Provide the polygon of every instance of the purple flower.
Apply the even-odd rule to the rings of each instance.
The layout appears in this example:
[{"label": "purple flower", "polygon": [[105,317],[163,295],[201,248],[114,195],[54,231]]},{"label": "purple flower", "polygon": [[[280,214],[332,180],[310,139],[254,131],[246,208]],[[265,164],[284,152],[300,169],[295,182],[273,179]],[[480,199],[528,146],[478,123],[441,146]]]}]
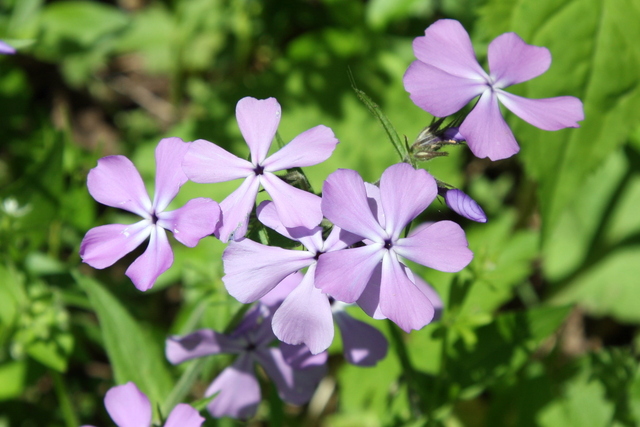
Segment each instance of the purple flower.
[{"label": "purple flower", "polygon": [[530,99],[517,96],[504,91],[506,87],[529,80],[544,73],[551,65],[551,56],[547,48],[527,44],[515,33],[502,34],[492,41],[488,49],[489,75],[485,72],[476,60],[469,36],[460,23],[454,20],[439,20],[425,30],[425,36],[416,38],[413,43],[414,52],[418,60],[411,64],[404,76],[404,85],[414,103],[434,116],[444,117],[457,112],[476,96],[480,95],[478,103],[461,124],[460,130],[474,155],[497,160],[512,156],[519,151],[518,144],[500,112],[498,100],[515,114],[532,125],[545,130],[557,130],[569,127],[579,127],[577,122],[584,119],[582,103],[578,98],[567,96],[542,99]]},{"label": "purple flower", "polygon": [[125,273],[139,290],[145,291],[151,288],[158,276],[167,270],[173,263],[173,253],[164,229],[172,231],[176,240],[189,247],[194,247],[200,239],[213,233],[220,215],[218,203],[206,198],[191,199],[184,207],[171,211],[164,211],[187,179],[179,165],[190,145],[177,138],[167,138],[160,141],[156,149],[156,192],[152,203],[149,198],[141,177],[132,162],[124,156],[110,156],[100,159],[97,166],[90,171],[88,177],[88,190],[95,200],[108,206],[124,209],[143,217],[141,221],[129,225],[119,224],[103,225],[89,230],[81,243],[80,254],[84,262],[99,270],[108,267],[142,244],[149,236],[150,240],[146,251],[131,264]]},{"label": "purple flower", "polygon": [[354,318],[347,313],[345,309],[347,304],[334,300],[332,304],[332,309],[334,318],[339,327],[342,336],[343,354],[346,360],[353,365],[364,366],[374,366],[386,356],[388,347],[387,340],[381,332],[372,326]]},{"label": "purple flower", "polygon": [[300,134],[284,147],[267,158],[268,152],[280,121],[281,107],[274,98],[263,100],[246,97],[239,101],[236,108],[236,116],[240,130],[250,149],[251,161],[244,160],[205,140],[194,141],[183,162],[183,168],[190,180],[200,183],[215,183],[244,178],[244,183],[220,204],[223,214],[221,223],[216,231],[216,235],[224,242],[243,237],[247,229],[249,218],[260,184],[271,197],[282,221],[288,227],[302,226],[310,229],[321,222],[322,218],[318,198],[312,194],[288,185],[273,173],[287,168],[310,166],[320,163],[330,156],[338,142],[330,128],[320,125]]},{"label": "purple flower", "polygon": [[223,254],[223,260],[225,275],[222,280],[230,294],[243,303],[253,302],[270,292],[286,277],[308,266],[308,268],[300,282],[286,297],[273,316],[273,331],[280,340],[290,344],[306,344],[314,355],[327,349],[332,342],[334,335],[332,312],[328,296],[314,286],[314,279],[316,262],[320,254],[342,249],[362,239],[361,238],[334,228],[325,242],[322,237],[322,227],[317,226],[311,229],[299,227],[295,228],[286,228],[278,214],[274,203],[265,200],[257,209],[258,218],[261,222],[289,239],[299,241],[307,250],[290,250],[263,245],[247,239],[230,242]]},{"label": "purple flower", "polygon": [[[442,221],[419,227],[406,237],[401,237],[404,228],[434,200],[437,194],[436,181],[424,170],[415,170],[410,165],[402,163],[391,166],[381,175],[379,191],[373,186],[367,187],[358,173],[351,170],[341,169],[331,174],[324,183],[322,205],[325,217],[344,230],[365,238],[364,246],[326,253],[319,257],[316,271],[315,286],[340,301],[351,303],[356,301],[371,315],[389,318],[406,331],[423,327],[433,319],[435,310],[433,304],[412,278],[410,270],[399,261],[401,257],[425,266],[447,272],[456,272],[468,265],[472,258],[463,230],[456,224],[450,221]],[[368,199],[367,188],[371,194]]]},{"label": "purple flower", "polygon": [[[281,345],[277,348],[270,345],[275,339],[271,327],[271,315],[273,308],[261,302],[247,313],[235,331],[230,336],[207,329],[203,329],[183,337],[170,337],[166,343],[166,354],[169,361],[175,364],[194,358],[215,354],[225,353],[238,354],[237,358],[232,365],[224,369],[207,389],[205,396],[217,394],[209,404],[208,409],[214,417],[226,416],[245,419],[254,415],[261,400],[260,386],[254,372],[254,364],[258,363],[274,382],[282,399],[290,404],[301,405],[309,401],[317,384],[326,372],[326,352],[314,356],[300,346]],[[292,276],[286,280],[300,280],[299,277]]]},{"label": "purple flower", "polygon": [[16,51],[15,48],[14,48],[8,44],[0,40],[0,54],[15,54]]},{"label": "purple flower", "polygon": [[[152,409],[151,404],[147,396],[140,391],[134,383],[130,382],[126,384],[113,387],[107,392],[104,400],[106,409],[114,422],[119,427],[150,427],[152,420]],[[171,412],[163,427],[200,427],[205,420],[196,410],[187,404],[178,404]]]},{"label": "purple flower", "polygon": [[484,223],[487,222],[487,216],[477,202],[461,190],[442,187],[438,187],[438,194],[445,198],[445,202],[450,209],[462,216],[473,221]]}]

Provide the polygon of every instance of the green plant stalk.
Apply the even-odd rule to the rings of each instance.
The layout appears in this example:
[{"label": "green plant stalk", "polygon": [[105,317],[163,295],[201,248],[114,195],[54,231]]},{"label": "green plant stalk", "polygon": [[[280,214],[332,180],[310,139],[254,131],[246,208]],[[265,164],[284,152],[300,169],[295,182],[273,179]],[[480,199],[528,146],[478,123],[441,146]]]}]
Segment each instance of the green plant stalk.
[{"label": "green plant stalk", "polygon": [[58,398],[59,403],[63,418],[67,427],[78,427],[80,424],[76,415],[67,391],[64,382],[60,373],[52,370],[49,371],[52,377],[56,394]]},{"label": "green plant stalk", "polygon": [[419,385],[417,381],[418,377],[418,373],[413,366],[410,359],[399,328],[394,323],[387,319],[387,324],[393,346],[402,367],[403,373],[408,386],[409,401],[413,413],[416,418],[420,415],[422,415],[422,408],[429,407],[422,404],[421,400],[421,396],[419,392]]},{"label": "green plant stalk", "polygon": [[351,75],[352,87],[360,101],[364,103],[369,110],[377,119],[383,127],[390,141],[396,150],[402,162],[408,162],[415,167],[409,154],[405,143],[403,143],[393,125],[377,104],[364,92],[356,87],[355,83]]},{"label": "green plant stalk", "polygon": [[206,361],[206,358],[198,358],[191,363],[183,373],[167,398],[166,398],[161,407],[161,413],[164,418],[166,418],[172,409],[185,398],[202,371]]}]

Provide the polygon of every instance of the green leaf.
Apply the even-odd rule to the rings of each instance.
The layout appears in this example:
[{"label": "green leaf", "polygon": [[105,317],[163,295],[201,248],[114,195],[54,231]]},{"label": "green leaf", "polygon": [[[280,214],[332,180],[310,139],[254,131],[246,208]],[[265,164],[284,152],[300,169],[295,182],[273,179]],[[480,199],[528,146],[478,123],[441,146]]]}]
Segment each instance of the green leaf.
[{"label": "green leaf", "polygon": [[51,338],[46,340],[41,340],[35,341],[27,345],[25,351],[29,356],[46,366],[56,371],[63,373],[67,371],[68,360],[74,345],[74,338],[71,333],[55,329],[51,331]]},{"label": "green leaf", "polygon": [[26,361],[13,361],[0,365],[0,401],[12,399],[21,395],[25,387],[26,376],[27,370]]},{"label": "green leaf", "polygon": [[481,387],[489,384],[507,374],[515,372],[523,366],[540,343],[560,326],[570,311],[569,305],[562,307],[543,307],[521,312],[506,313],[497,316],[493,322],[476,330],[477,341],[475,346],[469,347],[462,341],[458,340],[452,349],[453,353],[447,365],[447,370],[450,376],[464,388],[470,388],[477,392],[481,391]]},{"label": "green leaf", "polygon": [[74,278],[87,294],[96,312],[101,328],[104,346],[112,366],[114,372],[116,383],[121,384],[132,381],[149,397],[154,407],[168,396],[172,386],[172,380],[164,359],[163,346],[151,340],[148,333],[104,287],[94,280],[73,271]]},{"label": "green leaf", "polygon": [[99,38],[123,28],[129,20],[126,14],[117,8],[102,3],[86,1],[67,1],[53,3],[46,6],[41,16],[41,24],[45,32],[46,38],[56,42],[66,39],[87,47],[96,42]]}]

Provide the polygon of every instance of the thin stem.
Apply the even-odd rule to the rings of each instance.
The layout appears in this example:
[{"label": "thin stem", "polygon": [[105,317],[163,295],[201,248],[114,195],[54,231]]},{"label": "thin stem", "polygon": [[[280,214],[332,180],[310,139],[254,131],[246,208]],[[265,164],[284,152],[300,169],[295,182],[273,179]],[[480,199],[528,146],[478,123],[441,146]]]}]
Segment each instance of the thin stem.
[{"label": "thin stem", "polygon": [[185,398],[205,366],[206,358],[199,358],[191,362],[191,363],[183,373],[177,383],[163,403],[161,409],[162,417],[166,417],[173,408]]},{"label": "thin stem", "polygon": [[58,398],[59,403],[63,418],[67,427],[78,427],[80,424],[74,410],[62,377],[58,372],[51,370],[50,372],[53,379],[55,391]]}]

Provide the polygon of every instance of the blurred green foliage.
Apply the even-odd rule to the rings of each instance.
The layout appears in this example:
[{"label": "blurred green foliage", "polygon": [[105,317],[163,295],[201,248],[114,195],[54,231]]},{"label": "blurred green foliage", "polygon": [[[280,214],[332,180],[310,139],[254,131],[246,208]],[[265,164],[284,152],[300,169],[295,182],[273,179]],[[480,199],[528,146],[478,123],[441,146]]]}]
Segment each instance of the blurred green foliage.
[{"label": "blurred green foliage", "polygon": [[[400,160],[384,129],[357,97],[349,78],[379,106],[402,138],[411,141],[432,118],[413,104],[402,86],[402,75],[413,58],[411,43],[434,20],[445,17],[460,20],[470,32],[480,60],[494,36],[513,30],[529,43],[549,47],[554,60],[547,74],[512,88],[519,95],[535,98],[572,95],[584,100],[586,119],[579,128],[547,133],[507,115],[523,150],[514,158],[494,163],[473,158],[466,149],[453,147],[449,156],[423,164],[437,178],[464,189],[484,207],[490,222],[478,225],[456,217],[438,200],[422,218],[430,221],[449,218],[462,223],[475,257],[470,267],[455,275],[415,267],[439,292],[446,306],[441,320],[407,336],[389,323],[371,320],[355,309],[352,314],[379,327],[392,343],[387,358],[371,369],[344,364],[339,337],[331,348],[330,373],[309,406],[285,409],[272,392],[249,425],[401,426],[634,426],[640,424],[640,373],[637,368],[639,344],[640,258],[640,91],[640,1],[636,0],[293,0],[144,0],[78,1],[1,0],[0,5],[0,38],[18,48],[19,54],[0,58],[0,426],[44,426],[111,425],[101,400],[110,386],[132,380],[153,400],[157,418],[178,401],[194,402],[227,361],[223,356],[172,368],[163,357],[164,338],[206,326],[223,331],[240,305],[223,291],[220,256],[225,246],[211,237],[192,249],[175,244],[175,264],[146,295],[138,293],[123,273],[137,252],[101,272],[80,263],[78,248],[85,232],[96,225],[133,220],[123,213],[96,204],[86,190],[86,174],[103,155],[122,154],[131,157],[150,188],[153,184],[155,145],[164,136],[210,140],[242,156],[247,153],[234,118],[235,103],[243,96],[276,97],[284,108],[279,133],[285,141],[316,124],[330,125],[341,142],[330,160],[305,170],[315,190],[335,168],[356,168],[366,180],[376,181],[385,168]],[[178,207],[193,197],[225,198],[237,184],[203,185],[187,183],[173,203]],[[208,419],[205,425],[232,426],[240,422]]]}]

